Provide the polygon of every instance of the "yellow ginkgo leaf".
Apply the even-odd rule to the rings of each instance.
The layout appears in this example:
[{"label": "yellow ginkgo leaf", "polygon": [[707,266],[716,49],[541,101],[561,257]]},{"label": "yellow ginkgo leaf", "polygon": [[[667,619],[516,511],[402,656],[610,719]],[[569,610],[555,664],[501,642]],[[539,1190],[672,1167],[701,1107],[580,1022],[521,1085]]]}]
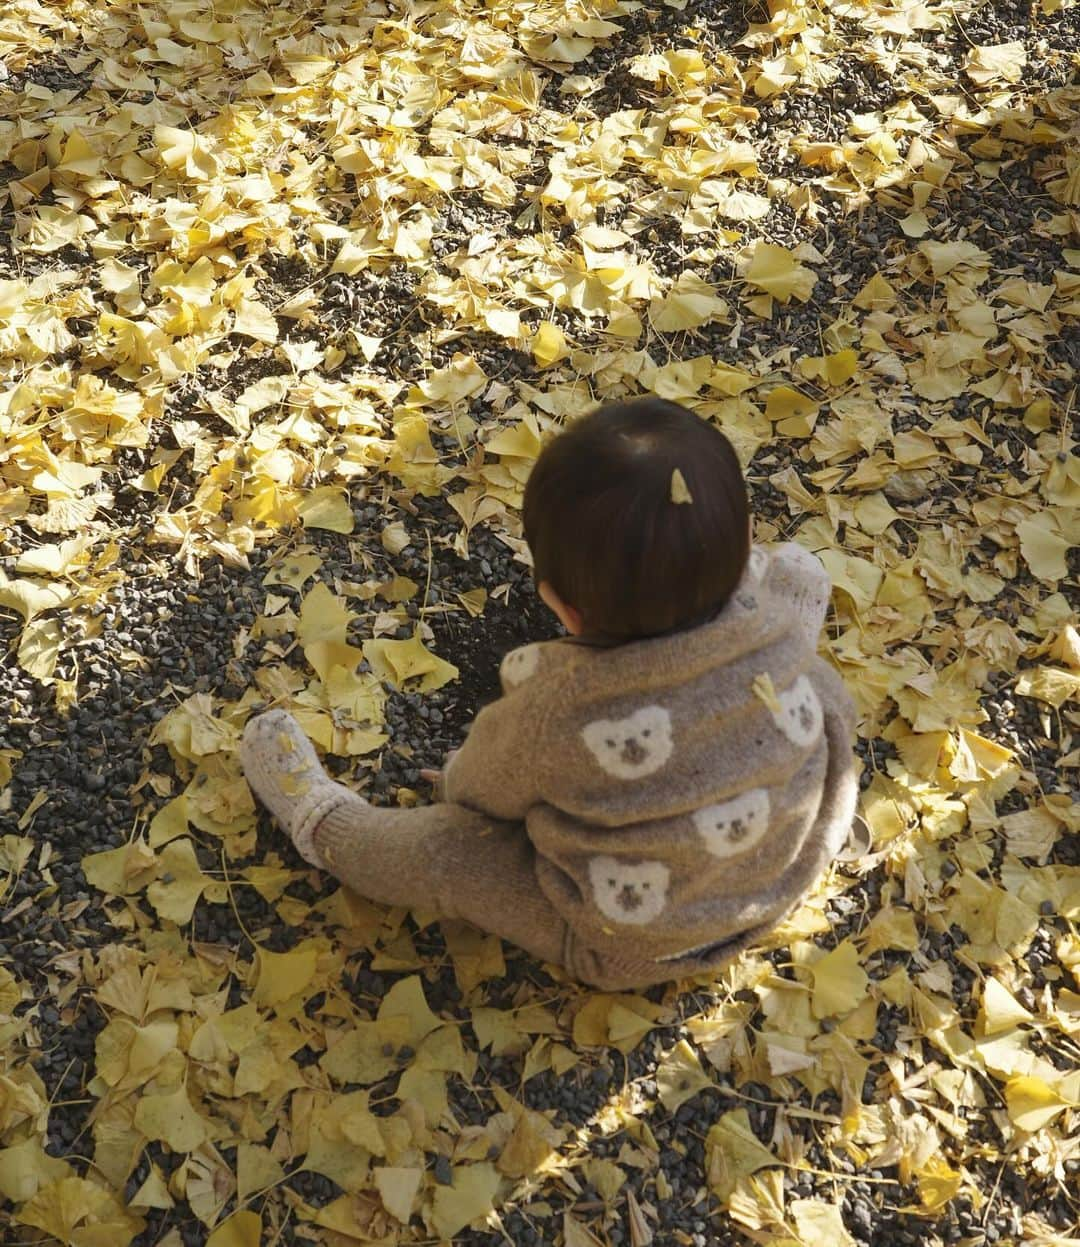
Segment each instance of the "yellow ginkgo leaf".
[{"label": "yellow ginkgo leaf", "polygon": [[258,949],[257,963],[258,971],[252,997],[255,1004],[272,1008],[301,993],[311,982],[315,974],[319,953],[319,946],[315,940],[308,940],[286,953],[276,953],[262,947]]},{"label": "yellow ginkgo leaf", "polygon": [[679,332],[696,328],[708,322],[726,319],[729,310],[726,302],[716,294],[714,288],[691,271],[682,272],[666,295],[651,302],[649,309],[649,318],[653,328],[659,332]]},{"label": "yellow ginkgo leaf", "polygon": [[344,489],[331,486],[321,486],[307,493],[298,505],[298,513],[304,527],[310,529],[318,529],[345,534],[352,533],[354,526],[354,518],[348,495]]},{"label": "yellow ginkgo leaf", "polygon": [[816,274],[809,268],[801,264],[789,250],[777,245],[759,241],[749,249],[750,261],[743,276],[748,284],[767,293],[784,305],[794,298],[803,303],[810,298],[817,280]]},{"label": "yellow ginkgo leaf", "polygon": [[933,1154],[915,1171],[922,1210],[926,1212],[936,1212],[945,1207],[957,1194],[963,1181],[963,1174],[949,1165],[940,1154]]},{"label": "yellow ginkgo leaf", "polygon": [[998,1034],[1020,1024],[1033,1021],[1033,1017],[996,978],[988,978],[984,986],[983,997],[979,1016],[984,1035]]},{"label": "yellow ginkgo leaf", "polygon": [[444,1239],[451,1239],[467,1226],[492,1211],[501,1180],[498,1172],[491,1163],[453,1166],[450,1185],[436,1185],[432,1204],[431,1223],[437,1234]]},{"label": "yellow ginkgo leaf", "polygon": [[190,921],[195,906],[203,893],[215,881],[203,874],[196,858],[192,841],[185,837],[168,843],[160,855],[159,878],[147,888],[147,897],[160,917],[181,926]]},{"label": "yellow ginkgo leaf", "polygon": [[323,641],[345,645],[347,626],[355,616],[333,592],[321,580],[310,589],[302,601],[297,636],[305,650],[314,643]]},{"label": "yellow ginkgo leaf", "polygon": [[209,1123],[194,1109],[184,1086],[168,1094],[154,1093],[141,1096],[135,1108],[134,1124],[149,1140],[165,1142],[174,1152],[189,1153],[196,1150],[209,1136]]},{"label": "yellow ginkgo leaf", "polygon": [[821,1018],[845,1015],[857,1007],[866,996],[869,982],[868,976],[859,963],[859,952],[850,940],[845,940],[823,958],[808,967],[813,979],[812,1011],[816,1018]]},{"label": "yellow ginkgo leaf", "polygon": [[243,1209],[234,1213],[214,1229],[206,1241],[206,1247],[260,1247],[262,1235],[262,1223],[259,1214],[251,1210]]},{"label": "yellow ginkgo leaf", "polygon": [[570,353],[565,336],[562,330],[552,322],[545,321],[541,323],[532,339],[531,348],[536,363],[542,368],[550,367]]},{"label": "yellow ginkgo leaf", "polygon": [[459,673],[456,667],[440,658],[425,647],[417,630],[411,638],[404,640],[371,639],[363,643],[363,654],[379,679],[388,681],[396,688],[410,687],[413,691],[426,692],[435,690],[458,678]]},{"label": "yellow ginkgo leaf", "polygon": [[274,314],[264,305],[254,300],[241,298],[236,306],[233,333],[252,338],[257,341],[272,345],[278,341],[278,325]]},{"label": "yellow ginkgo leaf", "polygon": [[975,85],[982,87],[997,83],[1016,83],[1021,80],[1027,61],[1027,52],[1023,42],[1015,41],[1003,44],[976,46],[971,49],[964,64],[964,70]]},{"label": "yellow ginkgo leaf", "polygon": [[1071,544],[1062,534],[1054,516],[1049,512],[1043,512],[1016,525],[1016,533],[1020,540],[1021,553],[1033,573],[1041,579],[1055,581],[1064,579],[1068,573],[1066,557]]},{"label": "yellow ginkgo leaf", "polygon": [[750,1125],[747,1110],[741,1108],[725,1114],[711,1127],[706,1138],[706,1168],[708,1184],[715,1195],[723,1202],[728,1199],[740,1180],[764,1167],[781,1163],[780,1159],[759,1142]]},{"label": "yellow ginkgo leaf", "polygon": [[684,1103],[700,1092],[713,1086],[711,1079],[706,1075],[695,1052],[685,1040],[681,1040],[662,1059],[656,1071],[656,1076],[659,1098],[669,1113],[674,1113]]},{"label": "yellow ginkgo leaf", "polygon": [[855,376],[858,366],[858,354],[854,349],[848,348],[827,356],[810,356],[802,358],[798,363],[799,370],[808,380],[819,381],[828,386],[837,387],[844,385]]},{"label": "yellow ginkgo leaf", "polygon": [[55,671],[59,657],[62,634],[59,622],[54,619],[37,619],[26,625],[21,636],[17,653],[17,662],[32,677],[43,682],[50,681]]},{"label": "yellow ginkgo leaf", "polygon": [[403,1224],[407,1223],[415,1210],[420,1187],[423,1177],[423,1170],[417,1167],[380,1166],[374,1169],[372,1176],[377,1190],[385,1208],[395,1219]]},{"label": "yellow ginkgo leaf", "polygon": [[1008,1081],[1005,1090],[1007,1108],[1010,1119],[1022,1130],[1033,1132],[1040,1130],[1051,1122],[1066,1108],[1074,1105],[1075,1101],[1062,1095],[1041,1078],[1034,1076],[1017,1075]]}]

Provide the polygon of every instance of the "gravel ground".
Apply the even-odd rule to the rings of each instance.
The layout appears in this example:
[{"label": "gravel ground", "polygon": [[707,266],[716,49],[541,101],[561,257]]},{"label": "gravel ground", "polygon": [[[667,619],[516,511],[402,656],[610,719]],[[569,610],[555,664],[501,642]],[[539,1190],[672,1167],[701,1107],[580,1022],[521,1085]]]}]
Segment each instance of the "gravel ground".
[{"label": "gravel ground", "polygon": [[[336,168],[341,100],[305,76],[329,73],[317,50],[350,11],[328,5],[317,37],[304,13],[267,9],[265,30],[311,42],[238,54],[213,77],[222,32],[67,4],[0,16],[1,281],[60,276],[42,300],[67,328],[29,359],[0,285],[0,571],[14,580],[26,555],[78,533],[36,524],[56,490],[32,482],[64,460],[99,466],[90,563],[55,578],[83,596],[38,618],[60,620],[59,691],[18,660],[24,620],[4,601],[0,674],[0,845],[0,1245],[50,1241],[23,1220],[29,1189],[5,1199],[20,1146],[33,1142],[144,1219],[143,1228],[55,1233],[62,1241],[195,1247],[236,1203],[231,1180],[252,1140],[280,1150],[286,1175],[250,1200],[270,1244],[356,1241],[318,1217],[347,1191],[366,1242],[440,1242],[431,1222],[386,1220],[371,1180],[338,1181],[299,1162],[310,1088],[326,1087],[320,1037],[350,1014],[371,1018],[392,987],[419,973],[429,1008],[459,1033],[472,1066],[447,1078],[447,1112],[392,1164],[423,1168],[423,1211],[486,1158],[502,1163],[499,1221],[460,1230],[455,1243],[629,1247],[741,1243],[1064,1244],[1079,1235],[1077,1088],[1037,1130],[1020,1129],[1005,1088],[1023,1069],[983,1055],[988,980],[1029,1015],[1009,1035],[1042,1081],[1080,1068],[1076,694],[1057,709],[1022,692],[1017,678],[1070,660],[1045,649],[1080,620],[1078,547],[1065,551],[1066,575],[1048,579],[1017,554],[1017,522],[1075,502],[1076,298],[1077,201],[1052,193],[1080,141],[1080,9],[1076,5],[806,6],[828,80],[757,96],[752,83],[766,64],[798,49],[782,34],[739,43],[765,7],[690,0],[681,8],[595,9],[622,26],[565,74],[544,61],[521,19],[460,2],[457,17],[511,29],[538,73],[538,114],[476,130],[490,154],[528,148],[508,194],[488,175],[445,192],[411,182],[396,204],[434,204],[438,226],[420,259],[377,245],[366,269],[333,272],[344,232],[371,229],[370,175]],[[860,698],[866,802],[896,801],[909,826],[860,864],[842,864],[796,922],[714,982],[651,990],[628,1007],[653,1012],[637,1043],[587,1029],[598,1000],[507,947],[471,982],[457,932],[392,913],[341,926],[333,883],[305,869],[269,822],[227,844],[230,878],[269,862],[287,868],[283,889],[208,891],[180,927],[161,919],[143,891],[111,899],[87,880],[83,858],[130,843],[197,769],[155,738],[155,727],[194,695],[211,697],[218,723],[240,723],[270,668],[288,668],[302,690],[312,671],[289,633],[252,638],[273,592],[296,609],[300,592],[265,584],[267,573],[307,554],[319,559],[305,590],[409,577],[418,588],[405,602],[350,597],[352,641],[426,628],[428,647],[460,669],[460,678],[424,695],[385,688],[384,746],[327,763],[377,803],[427,800],[419,770],[438,766],[495,688],[503,653],[555,630],[515,552],[514,487],[484,469],[521,466],[477,446],[550,398],[587,379],[593,396],[682,381],[664,366],[701,356],[752,372],[763,388],[709,410],[744,446],[760,536],[795,536],[897,573],[913,562],[929,599],[914,624],[838,592],[827,645]],[[149,64],[164,123],[227,136],[235,170],[292,175],[323,158],[315,192],[296,191],[280,225],[268,205],[220,243],[218,278],[242,268],[278,329],[277,349],[221,326],[196,363],[155,384],[99,333],[98,308],[119,305],[114,255],[147,285],[163,260],[196,261],[195,233],[155,232],[156,208],[187,201],[216,221],[204,179],[174,186],[126,163],[122,192],[64,181],[60,146],[47,149],[52,184],[29,183],[37,156],[15,141],[136,115],[134,153],[166,141],[139,112],[156,93],[123,73]],[[176,1018],[184,1051],[217,992],[229,1009],[250,1001],[253,946],[283,954],[325,936],[342,959],[323,989],[304,996],[288,1086],[242,1096],[192,1060],[188,1085],[214,1111],[219,1135],[192,1158],[158,1138],[140,1145],[120,1180],[103,1158],[101,1033],[120,1013],[100,985],[127,948],[151,966],[180,955],[200,1004],[165,1003],[153,1018]],[[571,131],[586,148],[620,109],[674,116],[706,95],[713,103],[711,139],[752,144],[758,169],[739,184],[770,201],[761,219],[686,230],[687,195],[664,198],[665,176],[643,160],[623,167],[607,200],[588,158],[571,157],[597,187],[593,209],[539,198]],[[732,313],[683,333],[647,332],[629,360],[598,317],[546,297],[533,243],[569,255],[589,222],[633,235],[628,250],[664,283],[688,269],[713,284]],[[257,383],[285,374],[370,398],[371,423],[348,423],[324,391],[304,400],[329,436],[288,442],[304,490],[329,481],[347,492],[351,534],[250,522],[251,548],[235,544],[268,416],[255,412],[253,437],[237,436],[232,406]],[[808,144],[862,144],[865,114],[909,110],[895,135],[915,134],[950,167],[887,178],[850,151],[831,168],[803,162]],[[814,294],[764,315],[747,302],[740,246],[752,239],[816,250]],[[394,417],[424,413],[445,479],[432,486],[384,456],[349,476],[333,438],[394,437]],[[108,422],[53,428],[77,377],[95,378],[156,408],[138,445]],[[464,298],[484,286],[531,327],[550,319],[576,352],[551,372],[477,316]],[[854,940],[867,986],[859,1008],[810,1017],[813,957]],[[548,1119],[562,1163],[514,1168],[497,1124],[509,1098]],[[938,739],[964,726],[1014,754],[1012,781],[957,779]],[[26,212],[143,223],[145,230],[39,246]],[[920,240],[974,243],[992,276],[975,292],[920,260]],[[1016,90],[981,89],[963,69],[978,46],[1014,43],[1027,54]],[[282,89],[265,110],[273,141],[244,156],[241,82],[262,66]],[[764,416],[765,387],[795,384],[822,402],[814,433],[786,432]],[[737,1111],[774,1164],[725,1186],[723,1134]],[[720,84],[641,78],[633,58],[696,47]],[[864,371],[846,392],[807,381],[795,363],[856,342]],[[930,672],[948,727],[916,722],[888,663]],[[961,392],[929,398],[915,388],[927,344],[961,356]],[[488,379],[454,404],[418,398],[408,387],[449,375],[464,356]],[[19,385],[27,378],[44,392],[40,453],[16,443]],[[497,503],[460,554],[454,491],[488,489]],[[368,1087],[375,1117],[416,1123],[394,1072]],[[980,297],[998,316],[985,367],[962,356]],[[888,313],[853,308],[852,298],[879,272],[897,291]],[[221,878],[223,836],[200,826],[192,834],[200,869]],[[1033,915],[1021,937],[986,944],[1009,904]],[[1023,386],[1019,399],[995,403],[983,384],[996,367]],[[460,83],[444,68],[443,101],[491,92],[479,73]],[[897,515],[884,529],[859,504],[880,488]],[[227,748],[200,764],[213,783],[235,774]],[[166,516],[192,522],[186,545],[159,540]],[[523,1042],[491,1042],[494,1015],[521,1025]],[[437,157],[447,142],[425,121],[415,151]],[[1014,276],[1034,288],[1012,302],[989,293]],[[929,232],[912,236],[910,215],[925,193]],[[901,458],[896,437],[926,447],[926,460]],[[470,261],[505,253],[507,268],[484,273]],[[808,1062],[776,1063],[791,1040]],[[459,595],[487,591],[475,618]],[[454,435],[467,412],[480,437]],[[217,508],[196,505],[216,481]],[[156,1176],[173,1194],[145,1194]]]}]

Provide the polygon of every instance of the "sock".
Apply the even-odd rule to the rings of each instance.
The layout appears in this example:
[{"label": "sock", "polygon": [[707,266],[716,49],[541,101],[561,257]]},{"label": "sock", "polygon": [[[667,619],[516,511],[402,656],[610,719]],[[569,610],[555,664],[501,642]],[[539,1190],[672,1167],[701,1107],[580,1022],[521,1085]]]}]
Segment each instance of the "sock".
[{"label": "sock", "polygon": [[288,833],[300,855],[310,864],[325,871],[327,865],[314,844],[314,833],[328,813],[343,802],[362,800],[346,787],[333,781],[325,772],[312,745],[295,719],[284,711],[274,710],[249,720],[241,740],[240,757],[246,779],[254,794]]}]

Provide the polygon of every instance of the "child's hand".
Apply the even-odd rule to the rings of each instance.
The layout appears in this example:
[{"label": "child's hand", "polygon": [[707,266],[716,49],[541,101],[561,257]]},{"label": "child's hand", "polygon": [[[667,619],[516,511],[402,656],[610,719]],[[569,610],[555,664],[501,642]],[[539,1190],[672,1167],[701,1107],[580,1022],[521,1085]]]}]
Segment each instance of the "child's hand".
[{"label": "child's hand", "polygon": [[437,788],[441,786],[445,771],[449,766],[458,750],[454,749],[448,753],[444,765],[443,769],[421,769],[419,773],[421,778],[432,785]]}]

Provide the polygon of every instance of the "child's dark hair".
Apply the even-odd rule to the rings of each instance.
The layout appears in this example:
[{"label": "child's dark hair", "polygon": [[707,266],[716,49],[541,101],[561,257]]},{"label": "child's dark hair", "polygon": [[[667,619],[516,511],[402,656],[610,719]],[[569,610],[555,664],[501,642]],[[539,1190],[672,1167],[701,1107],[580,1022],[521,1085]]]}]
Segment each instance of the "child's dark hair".
[{"label": "child's dark hair", "polygon": [[[607,404],[580,418],[544,448],[527,482],[523,512],[525,535],[533,557],[537,584],[546,580],[560,597],[581,613],[587,635],[617,640],[654,636],[707,618],[724,604],[742,577],[750,546],[747,492],[735,451],[718,428],[678,404],[651,397]],[[672,501],[685,493],[690,501]]]}]

